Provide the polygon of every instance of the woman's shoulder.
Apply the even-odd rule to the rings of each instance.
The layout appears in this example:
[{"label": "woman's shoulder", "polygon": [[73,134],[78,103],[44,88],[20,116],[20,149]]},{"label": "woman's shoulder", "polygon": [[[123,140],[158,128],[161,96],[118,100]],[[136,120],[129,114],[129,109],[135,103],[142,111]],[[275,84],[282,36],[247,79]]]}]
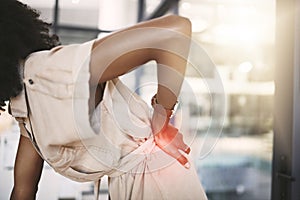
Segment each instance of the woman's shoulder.
[{"label": "woman's shoulder", "polygon": [[81,63],[89,59],[89,57],[91,53],[92,47],[95,40],[91,40],[83,43],[71,44],[69,44],[57,46],[49,50],[38,51],[31,54],[25,59],[25,67],[26,65],[53,66],[60,66],[73,65],[77,63]]}]

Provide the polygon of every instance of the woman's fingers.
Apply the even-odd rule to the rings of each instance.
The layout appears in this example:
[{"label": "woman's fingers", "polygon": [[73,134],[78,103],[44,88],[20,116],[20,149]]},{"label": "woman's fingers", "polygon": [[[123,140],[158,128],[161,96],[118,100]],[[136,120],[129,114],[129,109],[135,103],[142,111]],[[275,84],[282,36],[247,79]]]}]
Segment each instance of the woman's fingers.
[{"label": "woman's fingers", "polygon": [[191,150],[189,146],[184,143],[183,137],[182,133],[178,132],[175,138],[177,147],[181,150],[187,154],[189,154]]},{"label": "woman's fingers", "polygon": [[179,150],[180,149],[181,150],[187,154],[189,154],[191,150],[189,146],[184,143],[183,141],[179,141],[179,145],[177,146]]},{"label": "woman's fingers", "polygon": [[189,168],[190,167],[189,162],[185,155],[182,153],[181,153],[182,151],[176,146],[172,144],[168,144],[170,145],[166,146],[163,148],[161,149],[163,150],[178,161],[178,162],[186,168]]},{"label": "woman's fingers", "polygon": [[187,146],[186,147],[183,151],[187,154],[189,154],[191,150],[191,148]]},{"label": "woman's fingers", "polygon": [[182,165],[186,168],[188,169],[190,168],[190,164],[188,160],[185,156],[186,155],[181,154],[177,149],[175,155],[173,150],[173,152],[168,150],[164,148],[161,148],[162,150],[174,158]]},{"label": "woman's fingers", "polygon": [[191,149],[192,148],[188,147],[185,152],[188,154],[191,152]]},{"label": "woman's fingers", "polygon": [[[187,158],[185,156],[185,152],[187,155],[190,151],[190,148],[183,142],[182,137],[179,136],[177,131],[177,133],[174,134],[177,134],[175,137],[173,134],[172,138],[164,137],[163,136],[159,137],[155,137],[155,141],[158,147],[159,147],[165,152],[174,158],[182,165],[186,168],[188,168],[191,166],[190,165]],[[173,129],[170,130],[166,129],[174,133],[174,131]]]},{"label": "woman's fingers", "polygon": [[189,169],[190,168],[190,164],[187,158],[179,152],[178,153],[180,154],[178,158],[177,156],[177,161],[181,164],[186,168]]},{"label": "woman's fingers", "polygon": [[191,150],[189,146],[184,143],[183,139],[183,135],[179,132],[177,128],[176,128],[171,125],[167,125],[167,126],[164,130],[159,132],[160,133],[154,134],[155,141],[158,147],[159,147],[165,152],[174,158],[182,165],[186,168],[190,168],[190,164],[188,161],[185,154],[189,154]]},{"label": "woman's fingers", "polygon": [[171,143],[169,147],[170,148],[174,148],[175,153],[176,152],[173,157],[177,159],[184,167],[188,169],[190,166],[189,162],[188,161],[188,160],[184,154],[185,152],[185,154],[189,154],[190,152],[190,147],[186,145],[183,141],[184,140],[181,140],[179,141],[180,145],[174,145]]}]

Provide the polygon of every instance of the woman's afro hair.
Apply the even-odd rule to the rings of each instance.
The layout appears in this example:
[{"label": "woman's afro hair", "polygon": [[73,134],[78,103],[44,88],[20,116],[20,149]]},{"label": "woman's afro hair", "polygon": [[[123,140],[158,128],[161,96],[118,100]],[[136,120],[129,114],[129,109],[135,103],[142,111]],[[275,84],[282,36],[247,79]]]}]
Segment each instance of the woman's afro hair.
[{"label": "woman's afro hair", "polygon": [[26,58],[30,54],[37,51],[50,49],[60,44],[57,35],[49,35],[49,29],[51,25],[39,19],[40,15],[37,11],[22,3],[16,0],[1,0],[0,13],[0,86],[0,108],[3,103],[13,97],[17,96],[22,91],[22,84],[19,66],[20,61]]}]

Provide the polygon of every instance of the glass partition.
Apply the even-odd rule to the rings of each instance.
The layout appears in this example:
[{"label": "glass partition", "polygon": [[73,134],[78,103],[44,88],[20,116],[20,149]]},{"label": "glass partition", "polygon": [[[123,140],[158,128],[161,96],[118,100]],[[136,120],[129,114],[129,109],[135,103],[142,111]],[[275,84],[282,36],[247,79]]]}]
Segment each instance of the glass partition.
[{"label": "glass partition", "polygon": [[[207,53],[214,63],[222,80],[226,99],[225,108],[226,112],[221,136],[213,134],[214,124],[209,119],[213,120],[210,115],[213,108],[218,109],[218,105],[212,104],[213,92],[199,89],[197,95],[201,100],[197,104],[193,103],[188,105],[190,109],[189,115],[191,124],[190,128],[195,127],[193,118],[198,118],[199,124],[193,149],[203,148],[203,142],[207,142],[208,138],[215,141],[215,145],[210,154],[203,156],[198,153],[194,154],[197,170],[208,196],[212,200],[244,200],[248,199],[255,200],[265,200],[270,199],[271,187],[271,174],[273,135],[272,129],[273,123],[272,119],[274,87],[273,77],[274,63],[275,13],[275,0],[259,1],[204,1],[183,0],[180,5],[180,14],[191,18],[193,23],[193,38]],[[196,73],[190,73],[188,78],[201,79]],[[199,88],[199,84],[193,84],[192,88]]]}]

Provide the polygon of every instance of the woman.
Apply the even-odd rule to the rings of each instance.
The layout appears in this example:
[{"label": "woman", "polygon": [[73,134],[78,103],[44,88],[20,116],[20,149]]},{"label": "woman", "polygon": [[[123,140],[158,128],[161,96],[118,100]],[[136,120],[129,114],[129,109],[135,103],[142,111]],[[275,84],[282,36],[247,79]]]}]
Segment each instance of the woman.
[{"label": "woman", "polygon": [[[153,148],[159,148],[168,156],[179,161],[175,164],[172,164],[165,169],[158,169],[153,172],[136,169],[142,167],[143,169],[148,167],[147,160],[143,160],[143,165],[133,166],[130,171],[115,177],[110,177],[109,190],[111,199],[182,199],[182,192],[187,199],[206,199],[194,169],[188,159],[190,149],[184,142],[181,134],[169,123],[184,76],[191,32],[191,23],[185,18],[174,16],[169,16],[141,23],[114,33],[104,38],[89,42],[82,45],[58,46],[59,42],[57,36],[50,36],[48,29],[50,25],[38,19],[39,14],[27,6],[15,0],[3,0],[1,4],[0,13],[1,17],[0,24],[1,45],[0,50],[1,71],[0,86],[0,105],[2,111],[6,101],[18,99],[26,88],[26,100],[30,105],[30,114],[32,118],[30,124],[36,134],[44,131],[39,128],[40,124],[46,128],[45,132],[56,132],[54,126],[46,126],[52,122],[59,123],[57,117],[51,117],[52,110],[59,109],[51,106],[51,100],[42,107],[43,98],[56,99],[64,98],[67,92],[58,84],[74,80],[74,74],[88,76],[87,86],[89,91],[88,102],[88,115],[92,116],[102,100],[103,93],[110,88],[104,84],[118,86],[110,81],[151,60],[157,61],[158,77],[157,93],[152,99],[152,104],[154,109],[151,122],[151,126],[154,137],[150,136],[142,140],[131,140],[136,147],[153,137],[155,144]],[[40,144],[45,145],[48,141],[44,138],[33,138],[29,139],[22,120],[20,121],[20,116],[12,114],[20,123],[21,135],[14,170],[14,187],[10,199],[35,199],[44,161],[40,155],[48,152],[38,152]],[[81,54],[88,55],[88,71],[81,71],[80,66],[76,67],[78,63],[83,61],[84,57],[80,60]],[[67,118],[59,127],[68,126],[69,122]],[[52,89],[48,83],[43,86],[42,80],[55,85]],[[59,70],[47,67],[48,65],[61,67]],[[16,112],[17,107],[12,103],[12,113]],[[73,55],[73,49],[78,49],[77,54]],[[73,64],[69,63],[75,63],[71,68],[62,68]],[[56,137],[56,143],[60,143],[60,137]],[[58,105],[63,109],[68,109],[63,105]],[[45,109],[42,113],[39,109]],[[191,182],[182,183],[186,180]]]}]

